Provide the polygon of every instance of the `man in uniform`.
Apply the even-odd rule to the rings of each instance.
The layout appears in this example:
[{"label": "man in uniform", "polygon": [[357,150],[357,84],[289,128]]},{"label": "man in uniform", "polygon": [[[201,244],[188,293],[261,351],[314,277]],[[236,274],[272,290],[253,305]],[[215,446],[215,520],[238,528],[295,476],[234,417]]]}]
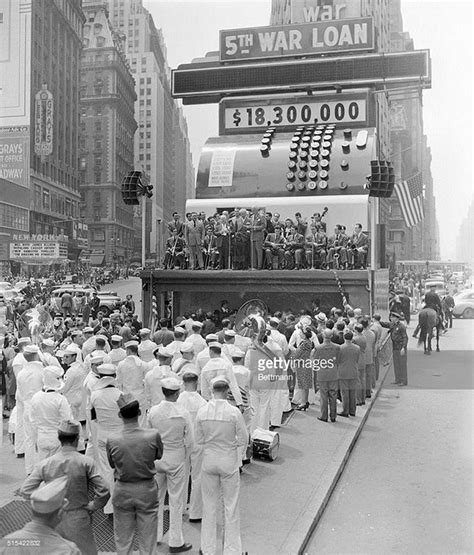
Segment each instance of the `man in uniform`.
[{"label": "man in uniform", "polygon": [[72,419],[72,412],[68,401],[60,392],[64,385],[62,378],[63,374],[63,369],[55,366],[47,366],[43,372],[43,390],[35,393],[31,399],[30,418],[33,430],[37,452],[38,460],[41,461],[53,455],[58,452],[61,446],[57,436],[57,430],[61,421]]},{"label": "man in uniform", "polygon": [[124,393],[130,393],[140,404],[140,408],[142,412],[142,416],[139,423],[143,425],[145,421],[145,403],[144,380],[146,374],[148,370],[148,364],[142,361],[138,355],[138,342],[134,341],[130,341],[125,344],[126,352],[126,358],[117,365],[116,375],[117,387]]},{"label": "man in uniform", "polygon": [[[57,432],[62,449],[54,455],[46,459],[36,466],[33,472],[24,482],[21,489],[21,494],[29,497],[42,481],[47,483],[63,476],[67,476],[67,494],[68,504],[62,515],[58,530],[65,538],[77,544],[82,553],[88,555],[96,555],[97,551],[92,528],[91,516],[93,512],[103,507],[108,500],[110,496],[107,486],[99,474],[95,462],[91,458],[80,454],[77,450],[81,432],[81,426],[78,421],[66,420],[60,423]],[[90,502],[87,493],[91,485],[94,497]]]},{"label": "man in uniform", "polygon": [[[42,553],[68,555],[82,555],[76,544],[63,538],[55,529],[61,521],[64,509],[67,505],[65,497],[68,485],[68,476],[62,476],[40,487],[31,494],[30,501],[32,512],[32,520],[21,529],[6,536],[0,541],[0,554],[15,553],[31,553],[35,552]],[[29,547],[24,548],[20,546],[15,548],[16,542],[23,544],[27,543]]]},{"label": "man in uniform", "polygon": [[[116,386],[115,375],[116,377],[116,369],[114,365],[110,363],[101,364],[97,369],[99,379],[94,388],[91,395],[91,419],[97,423],[97,462],[99,471],[112,494],[114,485],[114,474],[107,457],[106,443],[109,438],[122,431],[122,422],[117,411],[117,402],[122,393]],[[104,508],[104,514],[113,514],[112,502],[110,500]]]},{"label": "man in uniform", "polygon": [[188,411],[176,403],[180,392],[181,382],[174,377],[162,379],[162,388],[165,399],[150,409],[147,419],[148,426],[157,430],[160,434],[164,449],[162,458],[156,465],[157,473],[156,477],[159,495],[158,532],[158,541],[162,541],[164,522],[164,502],[166,490],[168,491],[169,499],[169,548],[171,553],[177,553],[190,550],[192,545],[183,541],[182,525],[184,490],[187,484],[187,475],[185,471],[185,463],[191,452],[194,444],[192,419]]},{"label": "man in uniform", "polygon": [[185,266],[185,255],[186,241],[178,233],[176,229],[173,229],[171,236],[167,240],[165,246],[165,257],[163,263],[165,269],[173,269],[177,267],[182,270]]},{"label": "man in uniform", "polygon": [[202,328],[202,323],[198,321],[193,321],[191,324],[191,331],[190,335],[186,339],[185,343],[190,343],[196,356],[203,350],[207,347],[205,340],[200,333]]},{"label": "man in uniform", "polygon": [[123,360],[125,359],[127,355],[125,350],[122,346],[122,336],[117,334],[111,335],[111,350],[108,355],[110,357],[110,361],[116,366]]},{"label": "man in uniform", "polygon": [[401,321],[401,315],[397,313],[393,312],[390,315],[390,322],[381,322],[381,326],[389,329],[389,332],[391,336],[392,343],[393,359],[395,379],[392,385],[407,386],[407,348],[408,338],[405,325]]},{"label": "man in uniform", "polygon": [[363,333],[363,326],[357,323],[353,327],[354,336],[353,341],[360,349],[360,356],[358,366],[358,377],[357,400],[357,405],[361,406],[365,405],[366,391],[366,357],[367,341]]},{"label": "man in uniform", "polygon": [[171,368],[174,373],[180,376],[189,369],[192,370],[196,370],[194,351],[193,347],[190,343],[184,342],[180,348],[180,352],[181,356],[173,362]]},{"label": "man in uniform", "polygon": [[173,376],[171,368],[171,362],[173,353],[166,347],[161,346],[154,350],[155,360],[150,365],[150,369],[146,374],[144,380],[144,387],[146,407],[148,409],[155,405],[159,404],[164,398],[162,391],[162,379]]},{"label": "man in uniform", "polygon": [[147,328],[143,328],[139,331],[140,341],[138,348],[138,355],[142,361],[147,362],[151,362],[154,358],[153,351],[159,346],[150,339],[151,330]]},{"label": "man in uniform", "polygon": [[24,439],[25,468],[27,476],[32,472],[36,459],[33,425],[31,419],[31,401],[35,393],[42,390],[43,382],[44,367],[39,358],[39,350],[37,346],[29,344],[23,349],[23,355],[26,363],[17,375],[16,401],[18,406],[17,413],[17,421],[21,421],[23,427]]},{"label": "man in uniform", "polygon": [[180,326],[176,326],[174,329],[174,340],[166,347],[173,352],[173,362],[180,357],[180,350],[183,343],[185,339],[185,335],[186,333],[184,328]]},{"label": "man in uniform", "polygon": [[232,368],[232,364],[230,360],[226,359],[221,356],[222,350],[222,345],[217,342],[209,343],[209,353],[210,359],[202,369],[201,376],[201,393],[204,399],[210,400],[212,396],[212,389],[211,380],[218,375],[225,375],[230,384],[230,388],[235,400],[237,406],[242,407],[242,400],[239,388],[234,374]]},{"label": "man in uniform", "polygon": [[120,432],[107,440],[107,455],[110,466],[114,469],[115,487],[112,499],[114,510],[114,535],[118,555],[130,554],[133,550],[134,531],[137,532],[140,553],[156,555],[157,533],[158,493],[155,478],[155,462],[162,458],[163,450],[160,434],[155,430],[142,429],[138,423],[140,409],[138,401],[128,394],[118,397],[117,402],[123,427]]},{"label": "man in uniform", "polygon": [[[185,470],[186,478],[186,485],[189,481],[189,477],[191,477],[191,493],[188,513],[190,522],[200,522],[202,518],[202,503],[201,480],[202,454],[202,446],[195,443],[186,461]],[[189,412],[193,425],[193,434],[195,431],[195,423],[198,410],[207,404],[201,395],[197,392],[198,382],[198,373],[194,370],[186,369],[182,376],[184,390],[180,394],[176,403]],[[186,486],[183,493],[186,505],[188,494],[188,489]]]},{"label": "man in uniform", "polygon": [[224,506],[224,553],[242,553],[239,506],[240,486],[240,477],[239,470],[241,462],[240,450],[248,443],[248,433],[240,410],[228,403],[229,381],[225,376],[216,376],[212,381],[213,398],[198,411],[196,419],[196,442],[203,447],[203,456],[201,480],[202,484],[203,509],[201,535],[201,551],[203,555],[214,555],[217,551],[216,531],[217,525],[217,515],[221,508],[221,498]]}]

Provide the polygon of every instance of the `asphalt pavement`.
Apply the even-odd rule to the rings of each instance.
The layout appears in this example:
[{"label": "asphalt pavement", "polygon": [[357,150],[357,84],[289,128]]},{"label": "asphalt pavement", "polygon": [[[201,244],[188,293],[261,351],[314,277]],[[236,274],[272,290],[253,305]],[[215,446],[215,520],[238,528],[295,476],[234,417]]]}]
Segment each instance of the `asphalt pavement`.
[{"label": "asphalt pavement", "polygon": [[392,380],[389,375],[323,515],[305,550],[310,555],[318,553],[468,553],[474,552],[473,533],[474,512],[473,497],[473,417],[474,397],[473,390],[474,320],[455,320],[453,329],[439,339],[441,352],[426,356],[416,348],[416,340],[410,337],[408,374],[409,386],[405,388],[388,385]]}]

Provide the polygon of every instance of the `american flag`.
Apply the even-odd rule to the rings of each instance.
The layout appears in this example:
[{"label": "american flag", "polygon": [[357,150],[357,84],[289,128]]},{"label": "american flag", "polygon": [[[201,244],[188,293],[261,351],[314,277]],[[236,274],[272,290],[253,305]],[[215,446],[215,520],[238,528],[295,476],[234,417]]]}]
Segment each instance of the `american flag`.
[{"label": "american flag", "polygon": [[419,173],[407,180],[395,184],[395,189],[404,219],[407,227],[412,227],[416,225],[424,218],[423,197],[423,183],[422,174]]}]

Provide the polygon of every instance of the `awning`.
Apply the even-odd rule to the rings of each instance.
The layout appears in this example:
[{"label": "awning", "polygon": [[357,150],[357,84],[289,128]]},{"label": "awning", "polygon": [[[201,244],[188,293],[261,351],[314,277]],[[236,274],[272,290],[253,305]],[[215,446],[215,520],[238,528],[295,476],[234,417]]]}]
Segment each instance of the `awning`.
[{"label": "awning", "polygon": [[103,263],[105,255],[103,254],[91,254],[90,257],[90,262],[92,266],[101,266]]}]

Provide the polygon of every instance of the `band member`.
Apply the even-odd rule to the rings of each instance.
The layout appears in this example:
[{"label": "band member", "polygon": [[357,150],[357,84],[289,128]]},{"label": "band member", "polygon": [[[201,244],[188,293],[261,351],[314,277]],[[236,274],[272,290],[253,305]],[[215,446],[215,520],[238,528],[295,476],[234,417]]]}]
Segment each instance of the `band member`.
[{"label": "band member", "polygon": [[217,266],[217,259],[219,254],[218,250],[216,246],[216,238],[213,227],[209,225],[206,228],[206,233],[204,239],[204,243],[203,247],[204,251],[205,269],[215,269]]},{"label": "band member", "polygon": [[189,257],[190,269],[196,269],[196,257],[198,264],[198,269],[202,269],[204,265],[203,263],[202,248],[205,230],[203,222],[198,220],[197,213],[193,212],[191,215],[191,220],[185,224],[185,237],[189,251]]},{"label": "band member", "polygon": [[312,224],[315,225],[319,224],[321,226],[322,232],[323,230],[325,234],[326,232],[326,223],[324,223],[321,219],[321,214],[319,213],[314,213],[311,219],[312,219]]},{"label": "band member", "polygon": [[284,223],[283,234],[286,240],[289,235],[290,235],[292,228],[292,226],[294,226],[293,222],[291,218],[287,218]]},{"label": "band member", "polygon": [[296,212],[298,213],[295,213],[296,225],[296,230],[297,232],[305,237],[307,232],[308,225],[306,221],[302,218],[302,216],[300,212]]},{"label": "band member", "polygon": [[230,249],[231,227],[227,219],[227,215],[221,215],[215,227],[216,242],[216,246],[218,250],[219,254],[219,264],[218,269],[224,269],[230,267],[229,260]]},{"label": "band member", "polygon": [[259,212],[258,207],[253,207],[250,219],[251,262],[252,269],[262,269],[263,257],[263,243],[265,223],[265,219]]},{"label": "band member", "polygon": [[180,237],[176,228],[171,230],[171,237],[167,239],[165,247],[166,249],[166,253],[164,261],[164,267],[167,269],[172,269],[177,266],[181,269],[183,269],[185,264],[185,251],[186,243],[184,239]]},{"label": "band member", "polygon": [[326,234],[322,230],[320,224],[311,224],[311,233],[307,236],[305,250],[307,264],[312,268],[315,268],[316,264],[316,256],[318,259],[320,268],[322,269],[326,267],[326,260],[327,238]]},{"label": "band member", "polygon": [[281,269],[284,263],[285,241],[282,232],[282,226],[276,225],[274,233],[269,233],[266,237],[264,245],[265,255],[265,264],[268,269]]},{"label": "band member", "polygon": [[284,253],[286,269],[301,269],[303,266],[303,260],[305,241],[304,236],[296,232],[296,226],[292,225],[289,233],[286,239],[285,253]]},{"label": "band member", "polygon": [[248,259],[249,243],[249,235],[250,237],[248,214],[246,209],[242,208],[237,212],[235,216],[231,221],[233,233],[232,238],[233,260],[235,269],[244,269],[247,267],[246,260]]},{"label": "band member", "polygon": [[264,232],[265,238],[268,234],[276,232],[275,231],[275,226],[272,220],[272,213],[270,212],[265,212],[265,228]]},{"label": "band member", "polygon": [[356,268],[362,268],[366,266],[368,249],[369,248],[368,237],[363,233],[361,224],[356,224],[354,228],[354,232],[349,242],[348,257],[348,261],[351,267]]},{"label": "band member", "polygon": [[178,212],[174,212],[173,215],[173,220],[167,223],[167,225],[168,229],[171,237],[173,230],[176,230],[179,237],[183,237],[184,233],[184,223],[180,221],[180,216]]},{"label": "band member", "polygon": [[341,225],[336,225],[334,229],[334,235],[328,239],[328,257],[327,261],[330,268],[334,268],[336,258],[338,261],[337,266],[344,268],[347,263],[347,257],[346,240],[343,235]]}]

